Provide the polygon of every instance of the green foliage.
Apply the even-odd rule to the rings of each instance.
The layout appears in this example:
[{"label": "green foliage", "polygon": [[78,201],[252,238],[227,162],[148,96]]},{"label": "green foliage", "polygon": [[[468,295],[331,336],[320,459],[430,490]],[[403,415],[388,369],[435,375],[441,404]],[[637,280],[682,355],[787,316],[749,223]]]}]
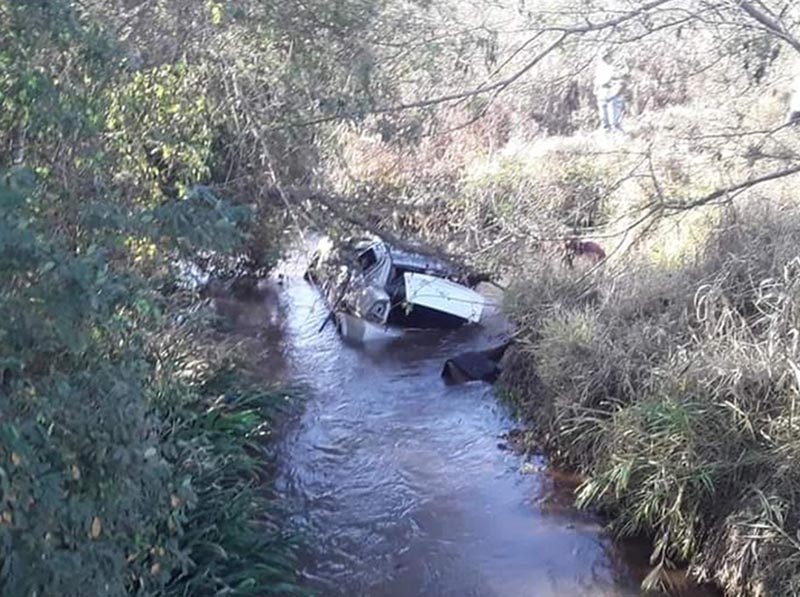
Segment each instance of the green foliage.
[{"label": "green foliage", "polygon": [[[226,387],[222,388],[228,390],[206,408],[185,421],[181,415],[172,420],[177,430],[173,439],[179,448],[178,460],[186,463],[185,472],[191,474],[192,493],[188,496],[186,517],[179,546],[188,566],[184,574],[171,580],[164,591],[168,595],[214,595],[224,592],[240,595],[274,595],[305,594],[292,582],[297,564],[291,554],[291,542],[282,534],[280,520],[274,515],[275,506],[265,494],[262,484],[267,475],[263,450],[259,444],[267,439],[272,415],[288,398],[285,394],[249,388]],[[188,492],[189,476],[181,483],[184,494]],[[199,461],[194,456],[200,449],[207,457]]]},{"label": "green foliage", "polygon": [[[117,19],[125,16],[111,3],[21,2],[2,0],[0,6],[0,201],[0,501],[0,592],[4,595],[257,595],[297,593],[292,541],[284,537],[265,467],[272,416],[287,401],[285,392],[260,390],[228,371],[233,348],[214,354],[193,309],[183,310],[184,298],[161,293],[169,285],[173,259],[203,250],[231,254],[241,251],[256,212],[251,205],[226,201],[212,184],[210,165],[215,161],[212,131],[227,126],[225,119],[213,120],[202,68],[181,59],[140,70],[133,69]],[[276,239],[261,238],[268,252]],[[199,366],[206,377],[193,375]]]},{"label": "green foliage", "polygon": [[78,586],[93,594],[121,594],[126,584],[125,560],[139,544],[153,543],[159,525],[165,522],[169,502],[163,499],[170,468],[146,460],[145,454],[155,441],[150,430],[157,426],[143,398],[148,370],[137,328],[142,325],[141,306],[149,302],[144,288],[114,275],[101,250],[90,247],[78,254],[67,250],[37,215],[40,200],[35,193],[5,185],[0,191],[3,204],[0,267],[6,281],[0,293],[2,386],[0,398],[2,416],[0,451],[4,481],[2,497],[3,572],[0,583],[10,594],[71,594]]},{"label": "green foliage", "polygon": [[207,176],[211,139],[211,128],[206,97],[196,91],[202,83],[187,65],[178,63],[135,73],[130,82],[112,90],[107,113],[106,125],[113,141],[113,147],[119,154],[118,165],[119,177],[140,187],[143,195],[139,200],[146,205],[156,205],[168,197],[183,197],[187,192],[189,185],[201,182]]},{"label": "green foliage", "polygon": [[114,47],[96,25],[77,12],[67,2],[22,2],[15,0],[3,0],[0,4],[0,38],[4,39],[0,51],[0,135],[9,133],[24,134],[29,142],[55,135],[68,135],[88,126],[95,125],[102,88],[109,63],[114,64],[118,56]]},{"label": "green foliage", "polygon": [[[41,217],[43,194],[23,185],[30,173],[20,172],[8,176],[0,191],[0,268],[6,282],[0,290],[0,479],[0,586],[5,594],[118,595],[129,594],[214,594],[222,589],[238,594],[285,594],[292,588],[293,566],[291,547],[269,516],[272,506],[262,490],[264,452],[259,446],[274,411],[286,395],[236,389],[231,381],[208,384],[173,381],[155,400],[154,362],[184,381],[174,362],[151,351],[152,340],[164,326],[164,301],[131,269],[108,258],[110,253],[92,245],[74,251],[50,229],[48,220]],[[201,239],[210,234],[217,238],[235,229],[235,221],[211,218],[201,209],[192,217],[178,216]],[[174,229],[158,210],[151,225],[162,234]],[[153,408],[171,404],[167,414]]]}]

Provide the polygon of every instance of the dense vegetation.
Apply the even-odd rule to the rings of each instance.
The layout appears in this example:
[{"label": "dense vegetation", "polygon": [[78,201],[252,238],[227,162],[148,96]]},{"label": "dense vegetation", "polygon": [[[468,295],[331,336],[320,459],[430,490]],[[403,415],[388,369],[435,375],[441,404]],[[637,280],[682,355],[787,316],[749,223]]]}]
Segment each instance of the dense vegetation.
[{"label": "dense vegetation", "polygon": [[[652,584],[666,583],[665,569],[682,563],[734,594],[789,594],[800,590],[796,398],[797,390],[797,181],[800,147],[796,128],[784,124],[792,73],[800,50],[800,15],[792,2],[708,0],[490,2],[186,0],[0,0],[0,534],[0,592],[16,595],[284,594],[298,591],[291,540],[281,530],[278,504],[270,496],[265,441],[287,392],[252,381],[242,350],[209,336],[214,323],[194,292],[176,284],[175,263],[197,255],[247,255],[246,263],[267,268],[279,253],[284,234],[299,225],[358,225],[412,234],[462,253],[511,280],[507,306],[519,325],[519,341],[506,380],[509,393],[531,421],[536,444],[586,477],[578,502],[605,510],[620,534],[646,534],[654,539]],[[611,46],[630,71],[624,138],[599,134],[591,71],[599,52]],[[598,267],[562,262],[564,238],[589,236],[604,244],[610,257]]]},{"label": "dense vegetation", "polygon": [[300,223],[280,188],[308,182],[320,166],[324,142],[310,121],[359,120],[354,114],[394,94],[389,75],[373,69],[374,57],[364,42],[379,28],[408,20],[412,7],[369,2],[302,2],[163,0],[0,0],[0,425],[0,593],[11,595],[138,595],[299,594],[293,539],[285,534],[279,502],[271,495],[269,445],[276,414],[287,408],[287,391],[253,378],[245,350],[213,334],[215,322],[209,306],[180,278],[181,264],[196,258],[224,277],[232,264],[264,272],[280,253],[287,222]]},{"label": "dense vegetation", "polygon": [[[0,592],[4,595],[254,595],[299,593],[293,543],[282,528],[279,506],[269,493],[267,444],[275,415],[285,408],[288,392],[249,380],[244,354],[233,344],[211,339],[213,320],[194,292],[176,283],[176,264],[201,252],[222,256],[246,252],[258,266],[268,266],[278,249],[277,228],[285,214],[256,200],[267,165],[272,176],[289,176],[297,158],[284,133],[262,134],[278,113],[291,116],[291,59],[273,68],[291,31],[281,34],[282,17],[257,2],[236,7],[214,2],[92,2],[3,0],[0,4],[0,420]],[[246,100],[257,89],[260,103]],[[311,59],[298,51],[294,61]]]}]

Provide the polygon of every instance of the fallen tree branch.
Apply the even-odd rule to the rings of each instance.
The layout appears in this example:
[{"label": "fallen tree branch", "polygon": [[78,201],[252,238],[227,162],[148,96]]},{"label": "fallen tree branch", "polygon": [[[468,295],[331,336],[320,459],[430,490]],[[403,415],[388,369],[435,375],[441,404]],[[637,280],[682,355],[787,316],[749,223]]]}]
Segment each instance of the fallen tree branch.
[{"label": "fallen tree branch", "polygon": [[267,131],[314,126],[330,122],[359,118],[366,115],[390,113],[422,108],[456,101],[492,92],[501,91],[505,89],[533,68],[560,45],[568,37],[568,33],[563,33],[552,43],[518,71],[509,77],[490,85],[481,86],[474,89],[411,102],[398,104],[393,106],[379,107],[367,110],[349,111],[300,122],[288,123],[269,128]]},{"label": "fallen tree branch", "polygon": [[461,266],[458,259],[440,247],[421,242],[411,243],[400,238],[392,232],[355,215],[360,210],[347,199],[343,197],[310,189],[286,188],[275,188],[267,191],[266,196],[271,199],[279,200],[287,206],[294,205],[302,209],[305,201],[319,204],[332,213],[336,219],[349,224],[358,229],[371,233],[391,245],[407,251],[423,251],[449,263],[454,266]]}]

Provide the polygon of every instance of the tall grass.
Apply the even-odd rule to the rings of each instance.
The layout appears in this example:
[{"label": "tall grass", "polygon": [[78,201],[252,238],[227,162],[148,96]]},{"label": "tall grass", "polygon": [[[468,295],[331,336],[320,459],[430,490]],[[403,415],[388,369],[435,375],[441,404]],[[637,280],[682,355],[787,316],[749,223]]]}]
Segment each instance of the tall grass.
[{"label": "tall grass", "polygon": [[[166,570],[162,594],[166,596],[239,595],[307,595],[298,582],[295,539],[285,533],[282,504],[271,488],[273,457],[270,450],[277,418],[285,414],[293,402],[294,392],[267,384],[261,379],[251,379],[254,368],[235,341],[210,337],[209,322],[202,309],[192,308],[184,320],[169,333],[154,340],[153,349],[170,368],[161,370],[152,388],[152,402],[159,405],[163,421],[160,443],[168,448],[162,455],[176,466],[180,483],[174,487],[171,501],[180,533],[170,545],[175,561],[170,572]],[[150,564],[152,570],[158,563],[156,558]]]},{"label": "tall grass", "polygon": [[187,495],[182,534],[178,546],[185,557],[181,574],[170,580],[165,589],[165,595],[275,595],[304,594],[296,584],[297,564],[293,555],[294,543],[281,529],[279,504],[269,496],[267,462],[263,441],[276,403],[286,398],[284,393],[234,388],[189,417],[175,415],[174,441],[185,448],[176,455],[186,475],[191,475],[191,484],[184,483],[181,488]]},{"label": "tall grass", "polygon": [[[764,205],[753,200],[743,211],[731,210],[711,232],[699,256],[678,267],[643,262],[628,266],[626,272],[593,277],[599,299],[582,305],[570,288],[579,275],[564,267],[559,281],[534,275],[517,285],[509,305],[523,325],[521,349],[506,380],[517,400],[535,422],[538,435],[556,457],[580,470],[587,478],[578,493],[578,504],[607,510],[618,534],[654,536],[653,572],[646,580],[647,587],[664,586],[669,577],[665,572],[679,563],[689,563],[697,577],[715,580],[732,594],[792,594],[800,585],[800,544],[797,540],[800,432],[796,402],[800,386],[800,264],[796,248],[800,240],[800,209],[794,204]],[[523,383],[534,374],[540,382],[532,387]]]}]

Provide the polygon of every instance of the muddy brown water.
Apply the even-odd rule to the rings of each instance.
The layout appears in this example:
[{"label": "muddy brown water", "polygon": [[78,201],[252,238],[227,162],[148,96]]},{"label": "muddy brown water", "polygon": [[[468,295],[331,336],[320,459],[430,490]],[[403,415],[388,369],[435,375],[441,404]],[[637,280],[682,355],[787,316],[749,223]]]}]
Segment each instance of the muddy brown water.
[{"label": "muddy brown water", "polygon": [[[412,333],[367,347],[346,345],[331,325],[318,332],[327,312],[317,292],[300,278],[298,268],[284,270],[288,279],[278,293],[278,307],[270,302],[220,305],[234,316],[234,330],[252,337],[254,350],[262,350],[265,373],[303,384],[307,396],[302,413],[289,423],[278,448],[279,488],[292,514],[290,524],[310,545],[302,557],[303,574],[319,595],[395,597],[418,596],[490,597],[607,596],[640,595],[639,584],[646,573],[647,547],[613,542],[603,531],[602,521],[572,508],[572,480],[548,471],[543,459],[526,459],[505,448],[503,435],[516,426],[491,386],[479,383],[448,387],[439,377],[444,360],[461,352],[483,348],[503,334],[503,318],[495,315],[487,327]],[[712,591],[692,586],[682,595],[714,595]]]}]

